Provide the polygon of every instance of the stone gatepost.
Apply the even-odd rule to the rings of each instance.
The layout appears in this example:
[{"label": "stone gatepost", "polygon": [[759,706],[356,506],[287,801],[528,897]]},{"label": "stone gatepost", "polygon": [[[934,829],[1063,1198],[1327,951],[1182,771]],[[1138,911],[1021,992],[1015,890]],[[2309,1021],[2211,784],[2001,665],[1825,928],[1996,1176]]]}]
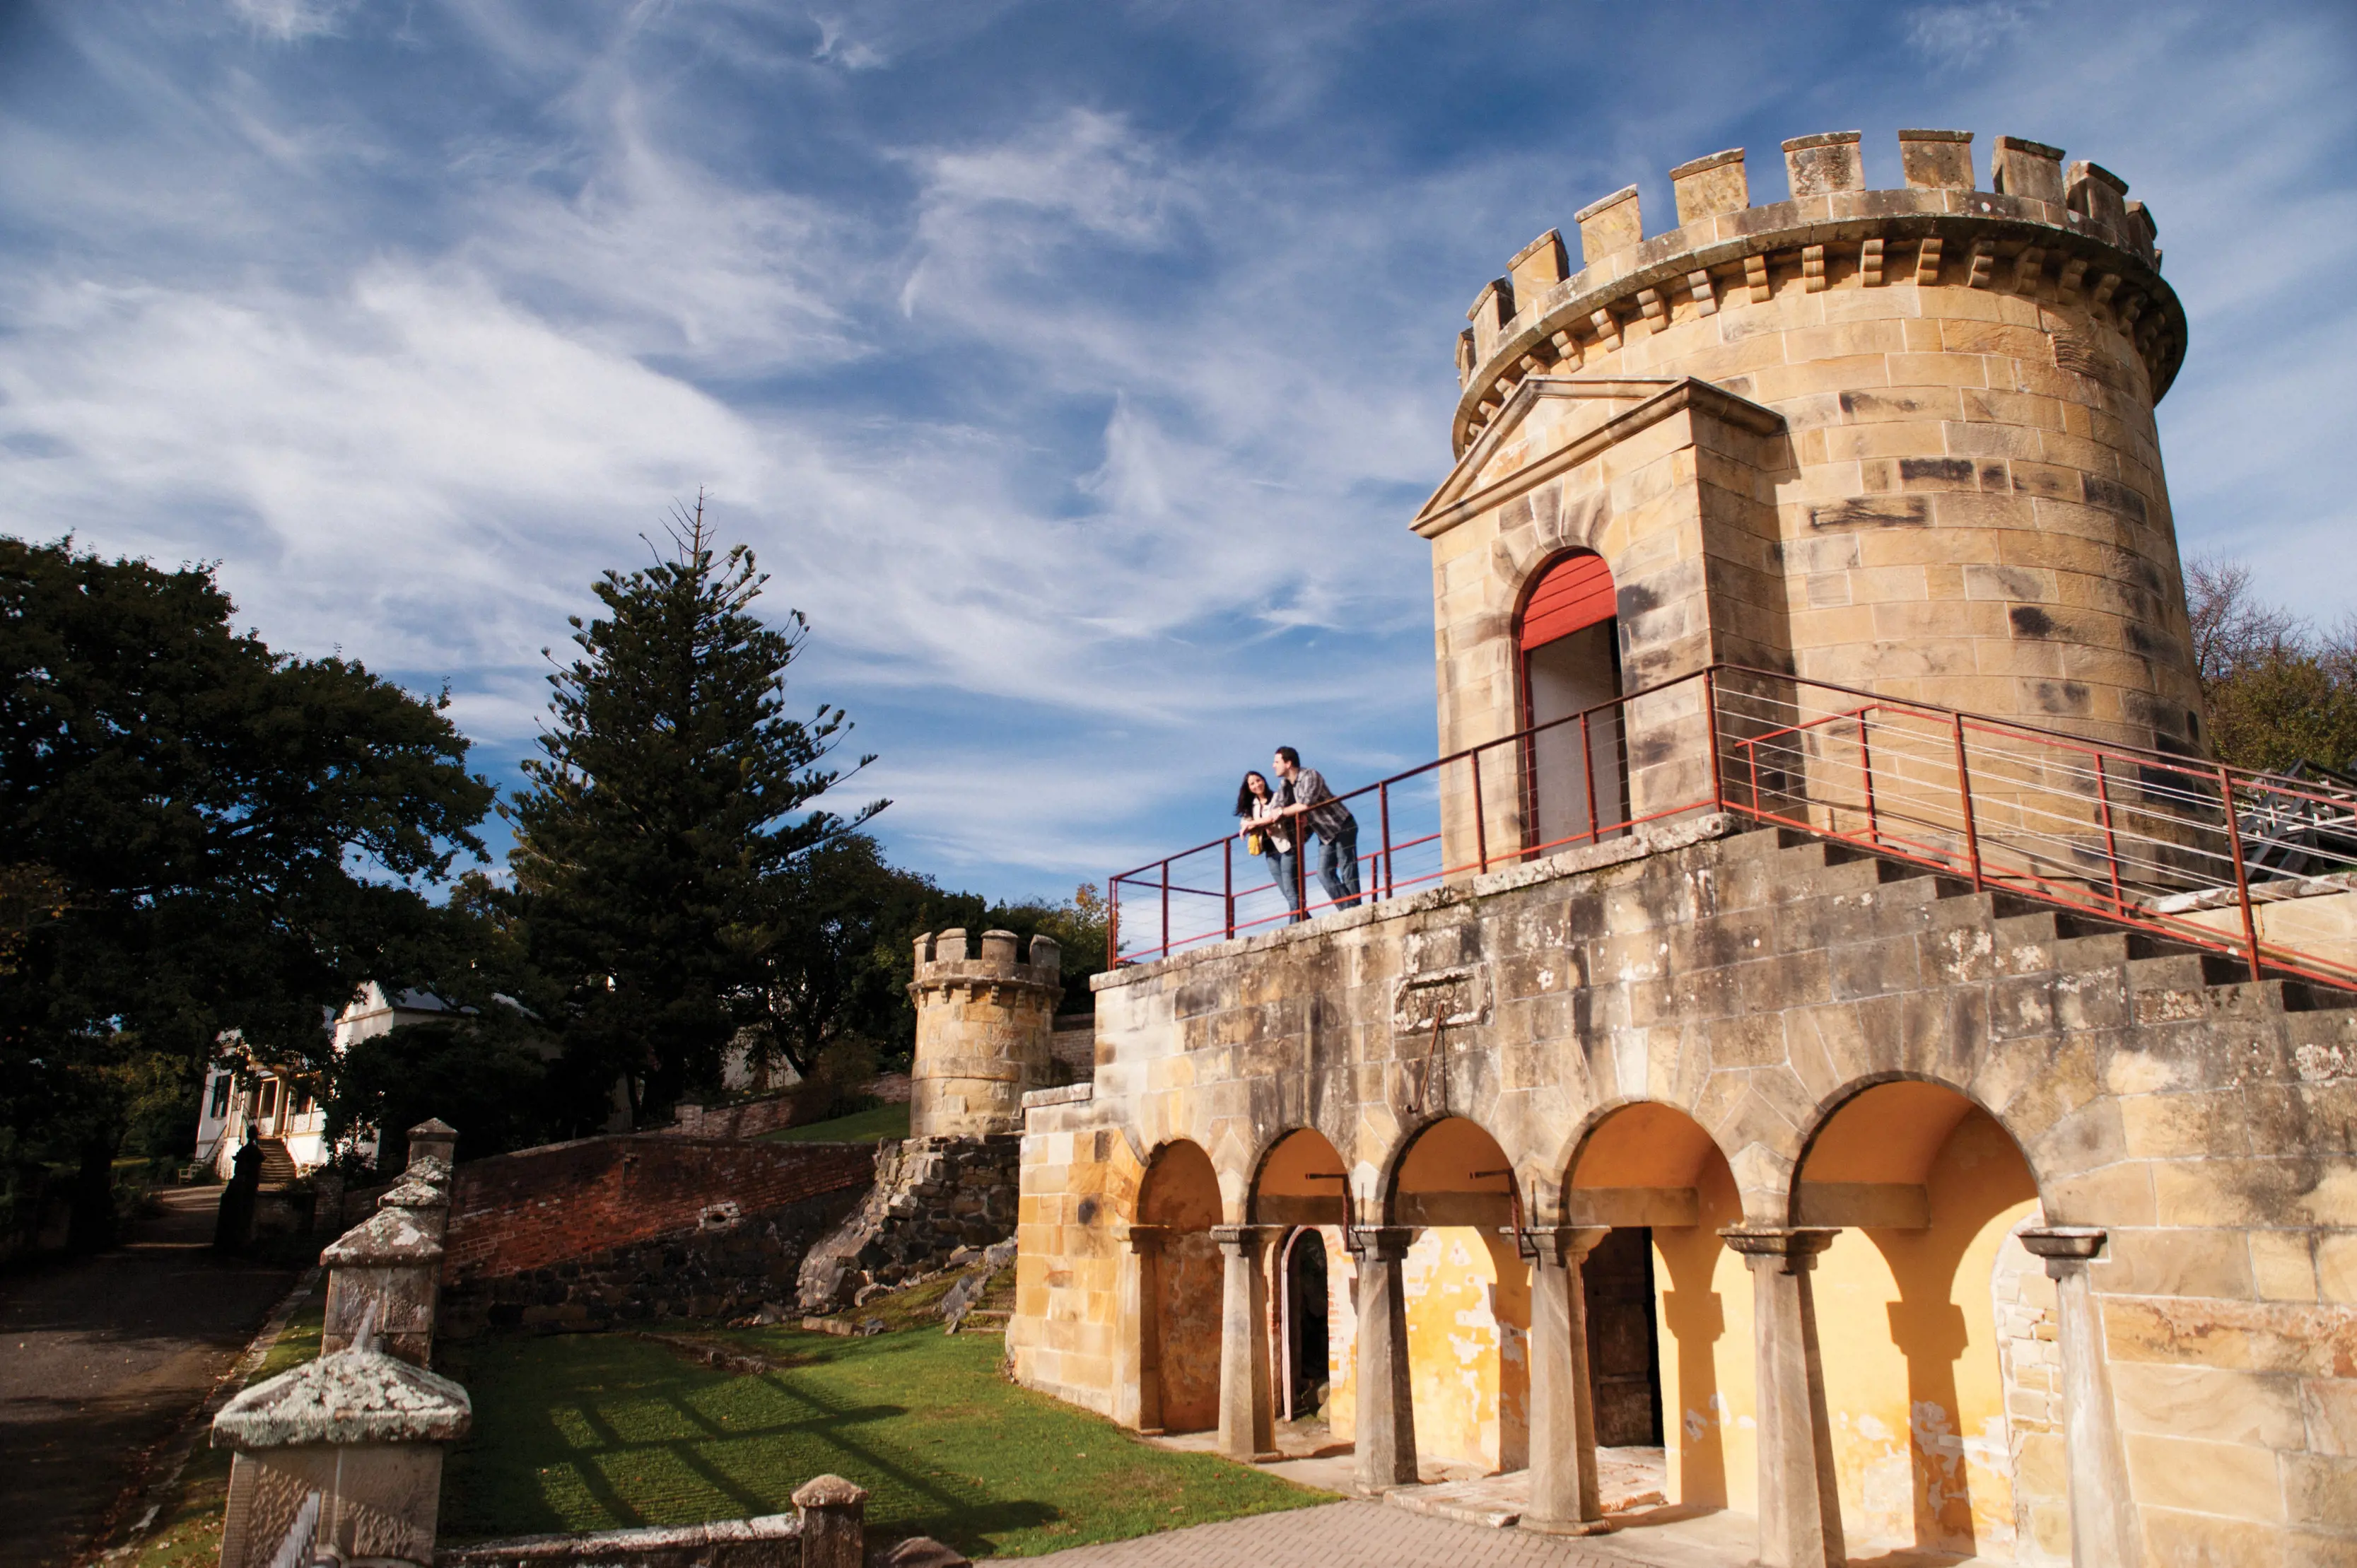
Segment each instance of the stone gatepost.
[{"label": "stone gatepost", "polygon": [[281,1562],[308,1563],[331,1552],[343,1561],[362,1559],[421,1564],[433,1563],[445,1444],[465,1435],[471,1423],[471,1402],[460,1385],[372,1348],[339,1350],[240,1393],[214,1418],[212,1445],[234,1450],[221,1551],[221,1568],[264,1568]]},{"label": "stone gatepost", "polygon": [[444,1250],[439,1235],[411,1208],[387,1207],[322,1251],[320,1263],[330,1271],[324,1313],[322,1351],[344,1351],[373,1333],[390,1354],[422,1368],[431,1358]]},{"label": "stone gatepost", "polygon": [[330,1270],[324,1316],[323,1352],[348,1349],[372,1333],[385,1351],[421,1367],[429,1362],[438,1308],[438,1292],[452,1183],[456,1130],[436,1118],[408,1129],[408,1161],[401,1179],[379,1198],[379,1212],[345,1233],[320,1253],[321,1264]]},{"label": "stone gatepost", "polygon": [[830,1474],[815,1477],[791,1494],[801,1522],[802,1568],[863,1568],[866,1560],[864,1543],[864,1506],[868,1492],[842,1477]]},{"label": "stone gatepost", "polygon": [[455,1160],[456,1130],[436,1117],[410,1128],[407,1133],[408,1145],[406,1169],[411,1172],[418,1171],[425,1160],[438,1161],[440,1169],[447,1173]]},{"label": "stone gatepost", "polygon": [[1017,961],[1017,937],[1002,929],[984,932],[978,956],[969,956],[966,931],[953,929],[917,939],[915,978],[909,988],[918,1020],[912,1072],[910,1136],[978,1137],[1022,1132],[1022,1094],[1046,1085],[1055,1009],[1062,994],[1060,945],[1045,936],[1031,939],[1028,962]]}]

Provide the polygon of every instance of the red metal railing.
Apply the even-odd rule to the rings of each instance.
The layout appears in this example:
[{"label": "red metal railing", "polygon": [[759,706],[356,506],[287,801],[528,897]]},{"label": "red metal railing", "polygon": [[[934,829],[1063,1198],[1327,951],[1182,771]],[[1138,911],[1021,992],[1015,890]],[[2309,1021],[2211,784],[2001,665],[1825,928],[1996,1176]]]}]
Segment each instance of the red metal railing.
[{"label": "red metal railing", "polygon": [[[2269,972],[2357,987],[2357,793],[1737,666],[1717,666],[1449,755],[1340,796],[1366,836],[1353,857],[1363,896],[1380,899],[1619,836],[1639,825],[1715,810],[1859,846],[2052,907],[2077,911],[2240,958],[2255,976]],[[1113,876],[1108,954],[1113,962],[1141,962],[1355,903],[1345,884],[1327,884],[1304,853],[1292,863],[1293,893],[1237,866],[1241,843],[1232,834]]]}]

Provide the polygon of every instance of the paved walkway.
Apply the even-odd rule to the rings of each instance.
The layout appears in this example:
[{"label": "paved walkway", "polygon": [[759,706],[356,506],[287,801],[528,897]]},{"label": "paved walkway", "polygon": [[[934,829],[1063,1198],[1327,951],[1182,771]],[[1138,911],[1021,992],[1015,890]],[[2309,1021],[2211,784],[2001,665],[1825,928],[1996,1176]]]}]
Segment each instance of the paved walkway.
[{"label": "paved walkway", "polygon": [[[1280,1513],[1222,1521],[1125,1541],[1074,1549],[1034,1560],[1044,1568],[1746,1568],[1756,1561],[1756,1524],[1749,1515],[1663,1509],[1632,1510],[1620,1530],[1591,1538],[1564,1538],[1423,1515],[1397,1504],[1353,1499]],[[1996,1568],[1996,1563],[1941,1552],[1869,1548],[1849,1561],[1857,1568]]]},{"label": "paved walkway", "polygon": [[210,1248],[218,1187],[163,1191],[160,1215],[135,1223],[125,1246],[93,1257],[36,1262],[0,1273],[0,1450],[8,1460],[0,1469],[0,1568],[69,1563],[138,1471],[145,1450],[167,1436],[231,1365],[296,1275],[287,1268],[213,1257]]},{"label": "paved walkway", "polygon": [[1057,1568],[1626,1568],[1626,1559],[1602,1555],[1583,1541],[1547,1537],[1514,1530],[1496,1530],[1416,1515],[1398,1507],[1354,1500],[1200,1526],[1121,1542],[1080,1548],[1039,1557],[1037,1563]]}]

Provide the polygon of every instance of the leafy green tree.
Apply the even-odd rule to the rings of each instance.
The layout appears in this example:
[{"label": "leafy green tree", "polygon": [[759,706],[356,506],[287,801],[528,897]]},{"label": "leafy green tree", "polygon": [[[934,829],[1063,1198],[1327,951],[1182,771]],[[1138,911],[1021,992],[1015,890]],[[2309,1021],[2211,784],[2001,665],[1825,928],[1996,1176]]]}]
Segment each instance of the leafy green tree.
[{"label": "leafy green tree", "polygon": [[609,572],[594,586],[607,614],[574,626],[577,658],[551,673],[553,722],[524,769],[531,787],[513,802],[515,907],[532,960],[563,986],[561,1022],[569,1069],[587,1079],[626,1079],[636,1115],[670,1104],[687,1086],[716,1083],[725,1047],[741,1026],[764,1022],[764,932],[770,881],[797,857],[883,809],[880,800],[843,819],[810,805],[847,774],[823,765],[849,726],[843,710],[821,704],[808,722],[786,716],[783,675],[808,636],[805,619],[790,610],[782,626],[765,624],[750,608],[768,581],[745,546],[718,551],[699,503],[671,530],[672,554],[629,575]]},{"label": "leafy green tree", "polygon": [[2210,714],[2211,746],[2216,757],[2241,768],[2280,772],[2303,760],[2346,771],[2357,767],[2357,625],[2348,624],[2323,635],[2287,612],[2256,599],[2247,568],[2207,558],[2188,563],[2187,588],[2199,671]]},{"label": "leafy green tree", "polygon": [[226,1033],[271,1059],[316,1064],[328,1046],[323,1021],[366,977],[410,965],[434,942],[438,916],[414,887],[442,880],[460,853],[483,854],[475,833],[494,792],[464,768],[468,744],[446,716],[447,699],[424,701],[345,659],[297,660],[231,628],[232,603],[207,567],[159,567],[0,536],[0,819],[10,825],[0,856],[10,957],[0,967],[0,1119],[27,1147],[75,1168],[75,1240],[102,1242],[112,1227],[110,1167],[136,1108],[173,1079],[188,1094]]}]

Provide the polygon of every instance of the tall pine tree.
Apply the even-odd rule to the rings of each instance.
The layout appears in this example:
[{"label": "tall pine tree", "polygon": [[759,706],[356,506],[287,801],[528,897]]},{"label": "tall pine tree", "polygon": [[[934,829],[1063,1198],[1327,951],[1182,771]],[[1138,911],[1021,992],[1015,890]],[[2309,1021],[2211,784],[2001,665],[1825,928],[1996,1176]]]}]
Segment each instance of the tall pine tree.
[{"label": "tall pine tree", "polygon": [[577,658],[550,674],[552,725],[523,768],[531,787],[508,809],[518,832],[511,862],[523,937],[536,964],[567,988],[563,1021],[567,1074],[629,1085],[634,1118],[672,1103],[685,1088],[715,1083],[731,1036],[765,1016],[766,889],[796,855],[869,818],[888,803],[877,800],[845,819],[809,804],[873,757],[839,770],[823,766],[850,725],[843,710],[822,703],[808,722],[786,716],[783,676],[809,633],[798,610],[772,627],[750,610],[768,581],[745,545],[718,552],[699,499],[669,531],[672,555],[626,575],[608,571],[594,588],[608,613],[587,622],[573,618]]}]

